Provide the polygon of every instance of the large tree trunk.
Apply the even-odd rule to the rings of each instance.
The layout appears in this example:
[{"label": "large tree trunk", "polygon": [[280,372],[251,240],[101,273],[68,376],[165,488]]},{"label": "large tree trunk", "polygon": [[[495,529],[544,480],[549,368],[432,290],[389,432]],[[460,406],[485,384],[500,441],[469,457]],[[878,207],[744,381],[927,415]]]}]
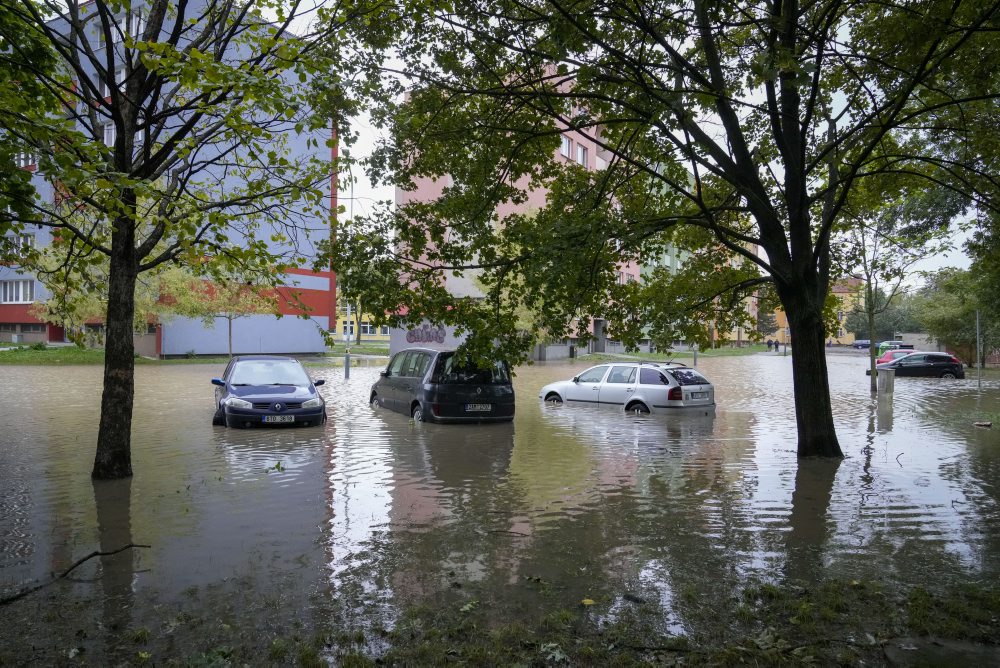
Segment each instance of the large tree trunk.
[{"label": "large tree trunk", "polygon": [[138,265],[135,248],[134,225],[130,219],[117,220],[112,236],[106,330],[104,379],[97,449],[92,476],[97,479],[117,479],[132,476],[130,443],[134,388],[134,355],[133,326],[135,303],[134,299]]},{"label": "large tree trunk", "polygon": [[825,331],[822,316],[822,302],[815,306],[805,293],[807,288],[797,287],[797,295],[782,296],[788,318],[793,348],[792,364],[799,457],[843,457],[834,426],[826,360]]}]

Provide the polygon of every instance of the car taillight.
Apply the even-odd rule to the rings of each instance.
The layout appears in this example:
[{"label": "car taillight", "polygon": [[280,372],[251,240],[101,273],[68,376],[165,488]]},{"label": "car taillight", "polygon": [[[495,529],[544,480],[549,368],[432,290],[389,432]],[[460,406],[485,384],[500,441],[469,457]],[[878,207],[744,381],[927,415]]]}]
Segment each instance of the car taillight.
[{"label": "car taillight", "polygon": [[961,360],[954,356],[951,356],[951,360],[955,363],[962,364]]},{"label": "car taillight", "polygon": [[674,387],[669,390],[668,396],[668,400],[678,400],[676,401],[682,400],[683,396],[682,395],[682,391],[681,387]]}]

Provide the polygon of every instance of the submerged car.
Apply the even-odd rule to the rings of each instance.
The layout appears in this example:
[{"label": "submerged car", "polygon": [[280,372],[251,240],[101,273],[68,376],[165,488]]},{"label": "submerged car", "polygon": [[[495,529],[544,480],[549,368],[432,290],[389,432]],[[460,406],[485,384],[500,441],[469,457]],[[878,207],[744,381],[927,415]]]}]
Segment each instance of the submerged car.
[{"label": "submerged car", "polygon": [[609,363],[591,367],[570,380],[551,383],[540,389],[539,397],[547,402],[574,404],[609,405],[622,406],[626,412],[645,413],[663,413],[682,408],[705,408],[714,407],[714,386],[695,369],[674,363],[645,362],[641,363]]},{"label": "submerged car", "polygon": [[215,387],[215,412],[212,424],[233,427],[250,427],[262,425],[291,425],[318,426],[327,420],[325,401],[316,388],[324,384],[324,379],[312,381],[300,363],[294,358],[279,356],[238,356],[230,360],[222,377],[211,380]]},{"label": "submerged car", "polygon": [[964,366],[960,359],[947,353],[925,352],[919,352],[906,355],[888,363],[878,365],[876,369],[891,369],[895,371],[895,376],[906,377],[932,377],[956,379],[961,379],[965,377]]},{"label": "submerged car", "polygon": [[483,367],[476,365],[453,350],[444,351],[420,348],[411,348],[396,353],[371,389],[369,400],[372,407],[383,407],[411,417],[418,422],[497,422],[514,420],[514,394],[509,367],[504,361]]}]

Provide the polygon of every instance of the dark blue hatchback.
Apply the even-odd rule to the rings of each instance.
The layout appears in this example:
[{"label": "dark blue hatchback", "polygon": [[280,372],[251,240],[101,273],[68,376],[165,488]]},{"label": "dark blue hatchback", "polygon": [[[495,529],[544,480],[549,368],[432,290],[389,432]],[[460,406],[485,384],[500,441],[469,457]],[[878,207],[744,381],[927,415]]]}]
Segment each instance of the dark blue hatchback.
[{"label": "dark blue hatchback", "polygon": [[312,381],[299,362],[293,358],[278,356],[237,356],[230,361],[222,378],[213,378],[216,409],[212,424],[233,427],[249,427],[261,425],[291,425],[316,426],[326,422],[325,401],[315,388],[325,383],[324,379]]}]

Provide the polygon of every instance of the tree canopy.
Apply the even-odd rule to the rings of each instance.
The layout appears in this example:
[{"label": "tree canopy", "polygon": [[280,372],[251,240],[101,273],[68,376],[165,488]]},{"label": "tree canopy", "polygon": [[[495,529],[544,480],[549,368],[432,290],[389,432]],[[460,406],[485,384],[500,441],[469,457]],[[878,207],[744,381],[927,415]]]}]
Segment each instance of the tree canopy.
[{"label": "tree canopy", "polygon": [[[371,163],[372,173],[405,191],[431,179],[441,186],[441,197],[399,206],[391,229],[400,260],[401,290],[392,299],[418,308],[408,313],[468,326],[470,348],[488,351],[499,340],[502,354],[517,355],[532,334],[514,330],[515,310],[524,305],[543,317],[545,332],[568,332],[602,316],[619,338],[632,342],[642,327],[667,333],[679,322],[706,327],[711,320],[743,319],[735,305],[751,294],[779,300],[788,317],[795,348],[793,359],[799,455],[839,455],[826,374],[824,309],[832,279],[831,239],[854,192],[867,182],[886,179],[946,186],[965,199],[992,206],[993,114],[997,93],[996,3],[986,1],[878,3],[847,0],[746,2],[699,0],[675,3],[543,0],[455,3],[356,0],[352,8],[369,16],[356,30],[340,30],[333,46],[372,101],[373,118],[390,130],[391,139]],[[620,284],[615,275],[625,261],[648,262],[670,243],[692,253],[681,273],[655,272],[644,283]],[[554,158],[563,136],[596,147],[601,162],[588,168]],[[475,271],[486,289],[483,300],[455,299],[446,288],[449,273]],[[541,188],[548,192],[544,207],[526,216],[528,193]]]}]

